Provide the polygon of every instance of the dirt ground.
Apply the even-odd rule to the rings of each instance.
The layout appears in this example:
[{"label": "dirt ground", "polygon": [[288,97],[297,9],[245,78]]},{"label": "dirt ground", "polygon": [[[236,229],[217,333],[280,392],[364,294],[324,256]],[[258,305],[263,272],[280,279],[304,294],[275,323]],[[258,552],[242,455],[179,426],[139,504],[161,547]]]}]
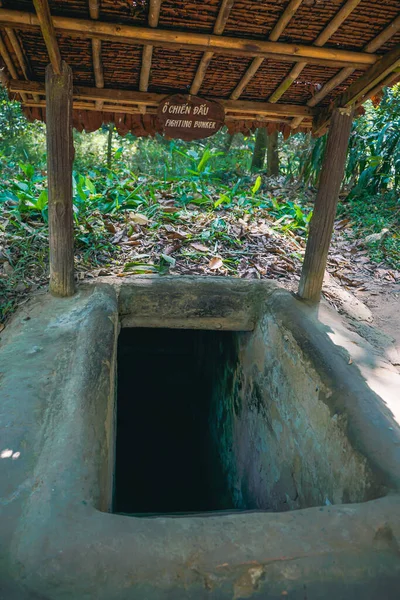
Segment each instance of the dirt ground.
[{"label": "dirt ground", "polygon": [[[400,367],[400,282],[397,272],[388,268],[383,264],[378,265],[370,262],[362,245],[357,239],[351,244],[336,231],[333,243],[329,268],[330,274],[326,278],[324,286],[324,294],[329,303],[334,305],[336,309],[347,317],[350,328],[354,329],[377,349],[381,351],[394,366]],[[338,256],[338,251],[347,264],[343,270],[332,268],[332,259]]]}]

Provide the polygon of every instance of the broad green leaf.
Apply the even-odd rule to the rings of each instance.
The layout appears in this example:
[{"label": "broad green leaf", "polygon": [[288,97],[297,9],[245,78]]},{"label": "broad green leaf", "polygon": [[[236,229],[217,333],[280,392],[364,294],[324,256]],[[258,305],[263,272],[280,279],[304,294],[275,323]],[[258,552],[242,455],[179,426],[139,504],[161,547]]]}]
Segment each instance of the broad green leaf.
[{"label": "broad green leaf", "polygon": [[257,194],[256,193],[259,189],[261,185],[262,181],[262,180],[261,176],[258,176],[251,190],[253,194]]}]

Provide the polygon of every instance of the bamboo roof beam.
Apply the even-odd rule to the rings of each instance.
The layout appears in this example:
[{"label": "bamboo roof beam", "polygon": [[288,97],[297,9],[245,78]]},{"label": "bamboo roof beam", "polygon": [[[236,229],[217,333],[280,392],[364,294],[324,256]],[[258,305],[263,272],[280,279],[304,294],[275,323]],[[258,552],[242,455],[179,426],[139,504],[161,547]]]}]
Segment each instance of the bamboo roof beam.
[{"label": "bamboo roof beam", "polygon": [[89,12],[91,19],[95,20],[99,19],[100,13],[100,9],[99,0],[89,0]]},{"label": "bamboo roof beam", "polygon": [[[148,88],[151,66],[152,63],[153,47],[152,45],[144,45],[143,49],[142,58],[142,62],[139,85],[139,91],[146,92]],[[150,0],[149,12],[148,21],[149,27],[156,28],[158,25],[159,18],[161,5],[162,0]]]},{"label": "bamboo roof beam", "polygon": [[[203,81],[208,67],[215,52],[205,52],[202,57],[190,89],[190,93],[194,95],[198,93]],[[223,0],[214,26],[213,33],[215,35],[220,35],[222,34],[229,17],[231,11],[235,0]]]},{"label": "bamboo roof beam", "polygon": [[[92,40],[92,52],[93,68],[95,80],[95,84],[97,88],[104,88],[104,77],[103,66],[101,56],[101,40],[94,38]],[[99,19],[100,11],[99,0],[89,0],[89,11],[90,17],[94,20]],[[101,110],[102,108],[102,102],[98,100],[98,109]]]},{"label": "bamboo roof beam", "polygon": [[[5,44],[0,33],[0,55],[7,69],[9,74],[13,79],[18,80],[18,74],[16,70],[13,62]],[[28,99],[26,92],[18,92],[24,102]],[[2,83],[8,80],[7,74],[3,71],[2,79]]]},{"label": "bamboo roof beam", "polygon": [[[53,23],[48,3],[48,0],[33,0],[33,2],[36,12],[38,23],[40,26],[49,56],[50,62],[51,63],[55,74],[60,75],[62,70],[61,62],[62,63],[61,57],[56,37]],[[34,14],[30,16],[34,19]]]},{"label": "bamboo roof beam", "polygon": [[[321,48],[339,28],[356,7],[360,4],[361,0],[347,0],[347,1],[338,12],[332,20],[316,39],[314,45]],[[273,94],[269,98],[269,102],[277,102],[285,93],[297,79],[307,65],[307,61],[301,62],[294,66],[288,75]]]},{"label": "bamboo roof beam", "polygon": [[[290,125],[290,116],[285,117],[255,113],[243,113],[227,112],[227,122],[238,120],[241,121],[256,121],[268,123],[276,123]],[[107,104],[103,104],[103,112],[122,114],[140,115],[145,114],[156,115],[158,110],[154,107],[134,106],[130,106]],[[85,102],[73,100],[73,109],[78,110],[86,110],[94,112],[98,112],[95,102]],[[29,108],[46,108],[45,101],[36,102],[29,100],[23,105]],[[312,122],[309,120],[305,122],[305,126],[311,128]]]},{"label": "bamboo roof beam", "polygon": [[[158,28],[141,27],[91,20],[57,16],[53,16],[52,21],[56,30],[81,39],[95,37],[102,40],[118,41],[122,43],[161,46],[193,50],[212,51],[217,53],[238,56],[248,56],[270,58],[288,62],[297,62],[306,61],[312,64],[346,66],[363,69],[376,62],[378,57],[369,53],[330,48],[321,48],[299,44],[275,42],[253,39],[245,39],[233,37],[169,30],[162,30]],[[17,24],[19,29],[33,29],[39,25],[38,17],[31,13],[6,9],[0,9],[0,23],[13,25]],[[49,35],[47,20],[44,30],[49,41],[48,45],[54,56],[53,37]],[[34,0],[35,4],[42,4],[46,0]]]},{"label": "bamboo roof beam", "polygon": [[[114,103],[120,111],[122,106],[126,107],[132,105],[139,106],[151,106],[156,108],[166,97],[166,94],[150,93],[124,90],[91,88],[79,86],[74,86],[73,91],[73,96],[74,102],[86,102],[90,101],[94,103],[100,100],[106,104]],[[237,101],[221,99],[215,99],[223,105],[227,113],[233,112],[238,113],[247,113],[263,115],[283,116],[290,117],[301,116],[305,118],[312,119],[316,114],[317,109],[313,109],[299,105],[281,104],[274,104],[262,102],[243,101],[239,100]],[[41,96],[45,96],[45,87],[43,83],[12,80],[9,83],[9,88],[11,92],[19,93],[23,92],[30,93],[35,93]]]},{"label": "bamboo roof beam", "polygon": [[5,67],[2,66],[2,62],[0,59],[0,83],[5,87],[7,87],[9,82],[9,77],[6,71]]},{"label": "bamboo roof beam", "polygon": [[[26,80],[30,80],[32,78],[29,66],[26,59],[25,55],[16,35],[14,30],[12,28],[6,27],[5,30],[9,40],[12,46],[23,74]],[[34,95],[34,100],[38,101],[39,97],[36,95]]]},{"label": "bamboo roof beam", "polygon": [[[315,94],[307,103],[308,106],[315,107],[320,102],[338,86],[345,81],[353,74],[355,69],[348,67],[341,70],[322,87],[320,91]],[[368,53],[373,53],[381,47],[400,30],[400,14],[396,19],[370,42],[365,46],[364,51]],[[299,126],[301,122],[298,118],[292,123],[292,127],[295,128]]]},{"label": "bamboo roof beam", "polygon": [[[291,0],[272,31],[269,36],[269,41],[277,41],[297,11],[303,0]],[[249,82],[254,76],[265,59],[259,57],[252,60],[251,66],[249,66],[241,80],[231,95],[231,99],[238,99]]]},{"label": "bamboo roof beam", "polygon": [[382,81],[366,93],[364,97],[356,103],[356,107],[360,107],[367,100],[372,98],[381,92],[384,87],[388,87],[392,85],[397,81],[400,80],[400,67],[398,67],[387,77]]},{"label": "bamboo roof beam", "polygon": [[326,109],[319,114],[314,125],[314,132],[317,136],[326,129],[333,111],[337,108],[341,110],[351,110],[353,106],[358,102],[362,103],[370,90],[379,88],[386,79],[395,71],[400,68],[400,44],[383,56],[380,61],[374,65],[348,88],[335,102],[333,106]]},{"label": "bamboo roof beam", "polygon": [[[237,120],[241,121],[244,120],[281,123],[286,124],[290,124],[291,115],[283,116],[265,113],[253,112],[245,113],[233,111],[227,111],[226,117],[228,121]],[[111,112],[123,114],[157,114],[157,108],[150,106],[143,106],[103,104],[103,112]],[[75,100],[73,102],[73,109],[78,110],[86,110],[99,112],[95,102],[86,102]],[[46,108],[46,104],[44,100],[37,102],[29,99],[23,106],[33,108]],[[311,129],[312,121],[309,119],[305,121],[305,125]]]}]

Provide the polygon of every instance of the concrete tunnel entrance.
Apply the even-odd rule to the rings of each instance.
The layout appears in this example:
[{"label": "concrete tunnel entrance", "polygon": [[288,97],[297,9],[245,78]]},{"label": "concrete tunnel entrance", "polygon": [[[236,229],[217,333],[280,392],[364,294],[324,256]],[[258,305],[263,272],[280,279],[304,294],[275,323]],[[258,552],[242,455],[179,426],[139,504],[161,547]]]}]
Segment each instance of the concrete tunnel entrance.
[{"label": "concrete tunnel entrance", "polygon": [[[213,330],[212,323],[202,321],[211,311],[208,303],[197,323],[202,329],[182,329],[172,327],[186,322],[176,317],[171,328],[151,327],[123,325],[118,340],[117,385],[116,451],[112,512],[140,516],[151,515],[254,510],[281,512],[316,506],[362,502],[382,496],[384,491],[368,460],[352,441],[347,419],[343,412],[343,394],[309,351],[309,341],[305,334],[300,335],[298,344],[292,333],[272,311],[266,312],[253,330],[239,330],[235,318],[225,323],[233,329]],[[137,319],[140,310],[146,310],[146,320],[151,321],[157,313],[137,301],[132,315]],[[189,324],[196,327],[196,318]]]},{"label": "concrete tunnel entrance", "polygon": [[218,377],[232,377],[232,366],[236,361],[236,334],[231,332],[136,328],[122,329],[119,338],[118,361],[117,437],[114,511],[133,514],[191,512],[233,509],[234,505],[218,460],[213,420],[213,395],[219,387]]}]

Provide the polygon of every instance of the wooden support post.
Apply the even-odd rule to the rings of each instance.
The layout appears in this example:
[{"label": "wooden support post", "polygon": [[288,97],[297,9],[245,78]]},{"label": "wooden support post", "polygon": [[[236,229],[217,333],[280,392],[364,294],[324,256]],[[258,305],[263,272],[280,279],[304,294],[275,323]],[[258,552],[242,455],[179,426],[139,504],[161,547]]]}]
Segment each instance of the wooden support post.
[{"label": "wooden support post", "polygon": [[298,293],[301,298],[315,302],[319,302],[333,229],[341,184],[343,178],[353,115],[353,110],[334,109],[332,116],[320,179],[319,189],[316,199],[308,237],[300,284]]},{"label": "wooden support post", "polygon": [[48,202],[49,215],[50,271],[50,291],[53,295],[64,297],[73,295],[75,290],[74,281],[73,207],[72,200],[72,176],[73,154],[72,119],[72,98],[73,90],[72,71],[66,63],[62,62],[60,75],[56,74],[51,63],[46,70],[46,102],[47,148],[48,182],[49,204]]}]

